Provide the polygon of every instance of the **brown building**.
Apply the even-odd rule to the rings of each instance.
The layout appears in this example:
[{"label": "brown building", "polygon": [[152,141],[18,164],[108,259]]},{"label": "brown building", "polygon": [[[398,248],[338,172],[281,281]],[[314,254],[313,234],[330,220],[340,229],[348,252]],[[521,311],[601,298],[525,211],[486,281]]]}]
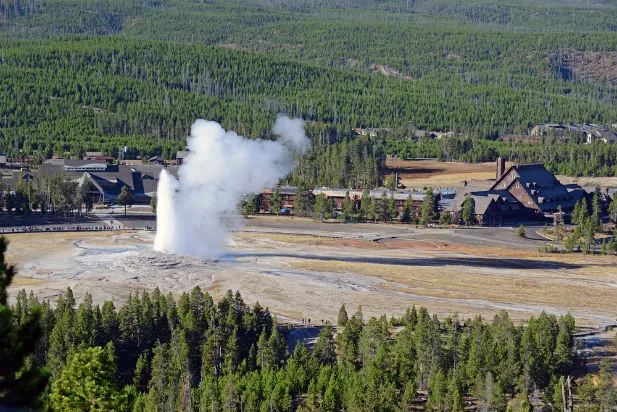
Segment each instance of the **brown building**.
[{"label": "brown building", "polygon": [[472,181],[458,191],[447,211],[458,219],[465,199],[468,195],[474,200],[475,208],[475,214],[478,224],[489,225],[501,224],[508,221],[542,217],[553,214],[560,208],[566,213],[571,211],[579,200],[586,196],[586,192],[578,185],[564,185],[541,164],[512,165],[509,169],[505,170],[505,162],[500,157],[497,161],[496,174],[496,180]]},{"label": "brown building", "polygon": [[[425,192],[397,191],[381,188],[369,191],[371,197],[378,200],[384,196],[394,199],[399,217],[402,216],[407,201],[411,195],[412,214],[419,217],[421,205],[424,198]],[[313,191],[314,195],[324,194],[328,198],[334,200],[334,206],[336,211],[342,211],[345,198],[348,195],[356,211],[360,208],[364,191],[359,189],[325,188],[315,188]],[[270,212],[270,201],[275,190],[278,189],[283,199],[283,209],[288,209],[293,213],[293,205],[295,197],[296,186],[279,186],[271,189],[267,188],[262,193],[261,206],[263,211]],[[438,190],[435,194],[437,202],[442,201],[442,195]]]},{"label": "brown building", "polygon": [[288,209],[293,212],[293,205],[295,197],[296,187],[294,186],[278,186],[272,189],[266,188],[262,193],[261,206],[263,211],[275,213],[276,212],[271,210],[270,203],[272,196],[275,190],[278,189],[283,201],[282,209]]}]

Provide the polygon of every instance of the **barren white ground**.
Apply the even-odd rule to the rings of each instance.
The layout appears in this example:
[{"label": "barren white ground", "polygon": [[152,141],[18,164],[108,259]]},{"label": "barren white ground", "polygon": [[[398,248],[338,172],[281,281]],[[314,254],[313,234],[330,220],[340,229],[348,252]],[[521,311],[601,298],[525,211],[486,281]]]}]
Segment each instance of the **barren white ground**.
[{"label": "barren white ground", "polygon": [[137,290],[150,290],[158,286],[162,292],[178,294],[198,286],[218,298],[228,290],[238,290],[249,304],[259,301],[281,319],[298,321],[310,318],[314,324],[326,320],[334,321],[343,302],[351,313],[360,305],[365,317],[373,315],[401,315],[410,305],[425,306],[432,312],[443,316],[455,313],[465,317],[481,314],[489,319],[500,310],[507,310],[514,319],[523,319],[543,311],[559,314],[571,311],[582,325],[594,326],[613,324],[617,313],[617,261],[614,257],[545,255],[537,252],[540,240],[517,239],[512,229],[418,229],[400,225],[363,225],[327,224],[281,219],[253,219],[245,231],[234,234],[226,254],[215,260],[202,260],[152,251],[153,232],[53,233],[9,235],[9,261],[17,265],[19,276],[10,292],[14,298],[17,289],[31,290],[42,298],[53,300],[69,286],[79,299],[88,291],[99,304],[108,299],[120,303]]}]

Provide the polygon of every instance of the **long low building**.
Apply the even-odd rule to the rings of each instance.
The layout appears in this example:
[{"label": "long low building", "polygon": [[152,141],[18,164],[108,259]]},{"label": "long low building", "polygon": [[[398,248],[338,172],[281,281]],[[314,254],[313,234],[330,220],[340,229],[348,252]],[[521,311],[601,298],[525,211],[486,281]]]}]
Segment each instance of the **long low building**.
[{"label": "long low building", "polygon": [[[380,199],[384,197],[394,199],[399,218],[403,213],[407,200],[411,199],[412,214],[419,216],[420,212],[420,208],[426,192],[421,191],[393,190],[382,188],[369,190],[370,197],[374,199]],[[354,189],[334,188],[318,187],[313,189],[313,193],[315,196],[323,194],[328,198],[333,200],[335,209],[341,212],[346,197],[348,196],[354,206],[354,210],[359,210],[364,192],[362,189]],[[265,189],[262,193],[262,211],[271,212],[270,201],[275,190],[279,192],[283,201],[283,208],[288,209],[293,213],[293,207],[296,191],[296,186],[277,186],[279,187]],[[454,190],[436,190],[434,192],[439,210],[443,210],[447,208],[455,194]]]}]

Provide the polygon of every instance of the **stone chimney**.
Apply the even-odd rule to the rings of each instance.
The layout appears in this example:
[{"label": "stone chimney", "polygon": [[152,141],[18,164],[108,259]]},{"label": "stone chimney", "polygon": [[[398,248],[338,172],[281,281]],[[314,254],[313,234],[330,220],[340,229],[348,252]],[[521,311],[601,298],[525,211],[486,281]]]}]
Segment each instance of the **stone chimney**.
[{"label": "stone chimney", "polygon": [[505,172],[505,168],[506,162],[504,158],[500,157],[499,156],[496,162],[496,180],[498,180],[502,177]]}]

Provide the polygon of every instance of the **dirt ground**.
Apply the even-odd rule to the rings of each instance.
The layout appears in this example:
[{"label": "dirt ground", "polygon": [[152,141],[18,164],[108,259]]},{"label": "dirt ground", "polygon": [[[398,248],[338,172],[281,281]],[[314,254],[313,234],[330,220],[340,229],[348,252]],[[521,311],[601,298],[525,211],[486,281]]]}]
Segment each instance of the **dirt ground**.
[{"label": "dirt ground", "polygon": [[580,324],[590,326],[614,324],[617,311],[617,259],[613,257],[542,254],[536,251],[543,241],[518,238],[512,228],[420,229],[406,225],[319,223],[300,219],[260,217],[249,219],[246,229],[235,233],[226,254],[215,260],[203,260],[159,253],[151,250],[154,233],[141,231],[11,234],[8,259],[17,265],[18,275],[10,291],[12,298],[18,289],[25,288],[43,298],[53,300],[70,285],[78,298],[90,291],[97,303],[106,300],[122,301],[137,290],[158,288],[178,294],[198,286],[209,291],[217,299],[229,289],[239,290],[248,303],[260,302],[283,320],[335,321],[342,303],[352,312],[361,305],[365,317],[379,314],[400,315],[411,305],[423,306],[442,316],[457,313],[464,317],[480,314],[490,319],[497,311],[506,310],[516,319],[523,319],[543,311],[560,314],[571,311]]},{"label": "dirt ground", "polygon": [[[457,188],[462,186],[464,181],[476,179],[482,180],[487,179],[495,179],[496,171],[495,162],[474,164],[459,162],[442,162],[430,160],[395,160],[389,159],[386,163],[387,170],[384,175],[388,176],[393,173],[399,173],[399,181],[409,189],[421,189],[425,187],[442,188]],[[608,187],[617,187],[617,177],[576,177],[557,175],[558,179],[564,184],[575,183],[587,187],[599,186]],[[507,163],[506,168],[510,167],[512,163]]]}]

